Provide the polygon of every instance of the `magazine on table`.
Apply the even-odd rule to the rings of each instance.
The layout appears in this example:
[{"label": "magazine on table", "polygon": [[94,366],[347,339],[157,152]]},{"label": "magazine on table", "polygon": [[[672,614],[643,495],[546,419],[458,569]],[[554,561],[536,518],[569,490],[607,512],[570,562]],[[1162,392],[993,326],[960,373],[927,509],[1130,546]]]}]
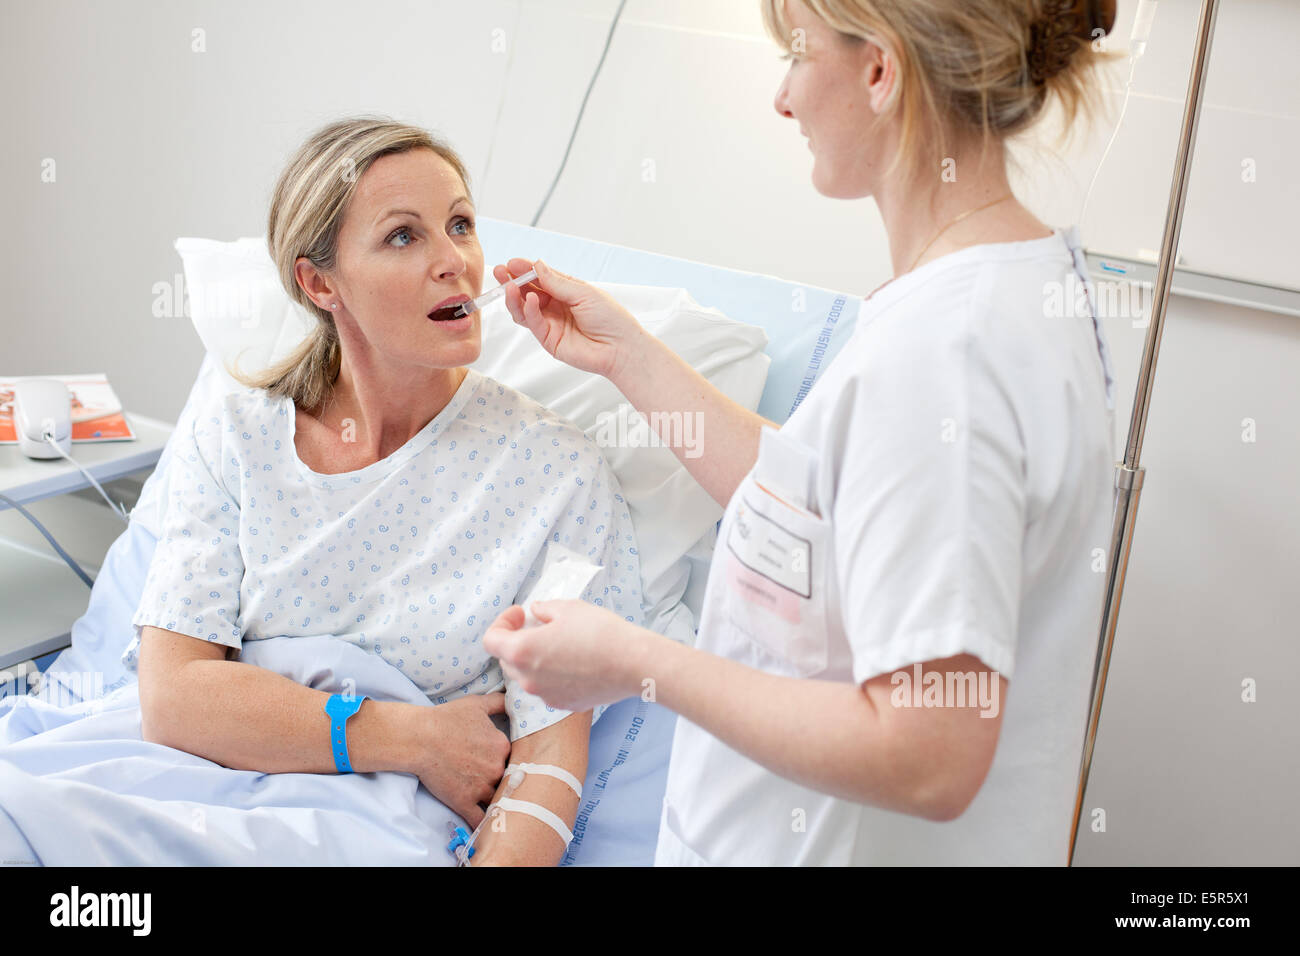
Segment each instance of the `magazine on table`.
[{"label": "magazine on table", "polygon": [[64,382],[71,394],[72,442],[96,442],[134,440],[136,436],[126,418],[120,401],[103,373],[75,375],[0,376],[0,444],[17,444],[17,435],[13,417],[14,385],[25,378],[46,378]]}]

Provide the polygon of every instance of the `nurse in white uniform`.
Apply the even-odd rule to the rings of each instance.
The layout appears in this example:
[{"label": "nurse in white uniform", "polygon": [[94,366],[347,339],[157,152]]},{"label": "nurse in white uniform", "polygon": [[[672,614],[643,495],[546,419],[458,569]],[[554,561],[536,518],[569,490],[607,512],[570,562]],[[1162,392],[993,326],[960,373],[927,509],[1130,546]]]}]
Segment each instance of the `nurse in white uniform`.
[{"label": "nurse in white uniform", "polygon": [[[542,295],[508,293],[509,310],[559,360],[608,377],[639,410],[696,413],[704,419],[704,454],[681,461],[725,508],[695,648],[686,647],[575,600],[533,605],[542,625],[526,628],[517,606],[499,617],[483,642],[524,689],[572,711],[634,695],[651,697],[679,714],[661,819],[657,864],[1065,864],[1100,612],[1112,499],[1114,378],[1076,229],[1050,229],[1019,204],[1008,186],[1004,141],[1058,101],[1069,123],[1090,93],[1097,40],[1114,26],[1114,0],[764,0],[764,19],[792,61],[774,105],[809,138],[815,187],[827,197],[875,197],[888,232],[894,277],[866,298],[853,337],[781,428],[725,398],[600,291],[540,264]],[[775,209],[773,242],[824,242],[830,238],[800,231],[798,215]],[[535,265],[512,259],[510,275]]]}]

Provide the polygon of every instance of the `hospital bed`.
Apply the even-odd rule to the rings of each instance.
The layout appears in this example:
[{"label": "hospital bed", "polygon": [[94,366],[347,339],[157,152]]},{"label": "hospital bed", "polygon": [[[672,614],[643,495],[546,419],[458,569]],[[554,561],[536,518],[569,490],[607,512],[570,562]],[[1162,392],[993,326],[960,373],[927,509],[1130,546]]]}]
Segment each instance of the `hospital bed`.
[{"label": "hospital bed", "polygon": [[[764,377],[744,402],[771,420],[783,423],[853,332],[861,303],[859,297],[481,217],[477,225],[488,266],[518,256],[542,259],[564,272],[602,283],[685,291],[703,310],[692,321],[693,346],[707,363],[709,310],[763,331],[757,338],[767,359]],[[562,863],[569,865],[649,865],[652,861],[676,715],[652,701],[630,698],[611,706],[593,726],[587,776],[574,839]],[[133,516],[131,523],[109,549],[85,612],[72,629],[71,646],[40,668],[53,681],[62,673],[101,672],[104,695],[134,680],[122,667],[120,655],[133,634],[130,620],[136,608],[157,539],[157,524]],[[687,629],[678,639],[692,639],[716,534],[716,522],[679,554],[655,557],[643,548],[643,566],[673,566],[673,612],[660,618],[658,630]],[[559,371],[541,371],[529,380],[529,369],[552,360],[533,344],[525,360],[490,366],[484,371],[523,391]],[[180,421],[219,373],[220,350],[210,347]],[[161,498],[153,484],[166,481],[170,442],[145,486],[141,500]],[[496,351],[494,335],[485,323],[484,352]],[[62,699],[77,699],[78,688],[60,688]],[[205,333],[196,310],[195,321],[202,337]],[[189,285],[193,309],[195,288]]]}]

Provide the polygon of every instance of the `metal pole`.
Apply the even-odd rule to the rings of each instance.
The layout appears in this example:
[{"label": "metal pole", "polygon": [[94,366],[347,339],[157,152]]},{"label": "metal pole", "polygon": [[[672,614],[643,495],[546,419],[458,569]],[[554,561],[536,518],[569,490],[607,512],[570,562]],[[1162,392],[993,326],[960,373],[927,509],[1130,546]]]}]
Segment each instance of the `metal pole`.
[{"label": "metal pole", "polygon": [[1187,186],[1201,109],[1203,87],[1218,10],[1218,0],[1203,0],[1180,138],[1153,293],[1152,308],[1138,378],[1125,456],[1116,466],[1116,492],[1103,613],[1092,682],[1091,703],[1081,761],[1067,865],[1072,865],[1095,745],[1097,731],[1145,470],[1140,465],[1156,361],[1159,351],[1183,217]]}]

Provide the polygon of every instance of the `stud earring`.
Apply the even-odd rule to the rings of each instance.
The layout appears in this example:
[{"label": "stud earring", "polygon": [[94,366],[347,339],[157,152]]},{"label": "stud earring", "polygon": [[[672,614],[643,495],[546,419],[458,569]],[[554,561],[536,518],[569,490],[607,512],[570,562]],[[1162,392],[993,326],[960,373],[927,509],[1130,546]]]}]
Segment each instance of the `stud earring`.
[{"label": "stud earring", "polygon": [[331,309],[333,310],[337,310],[339,304],[336,302],[331,304]]}]

